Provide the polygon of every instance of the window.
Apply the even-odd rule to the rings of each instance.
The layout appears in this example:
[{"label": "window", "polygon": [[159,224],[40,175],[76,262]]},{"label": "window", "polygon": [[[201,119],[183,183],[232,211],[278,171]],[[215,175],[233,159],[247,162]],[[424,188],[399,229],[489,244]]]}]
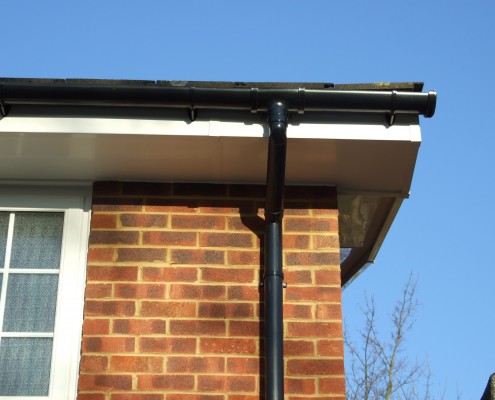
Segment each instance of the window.
[{"label": "window", "polygon": [[11,186],[0,186],[0,399],[41,399],[48,400],[76,398],[80,346],[89,217],[89,197],[86,188],[18,188]]}]

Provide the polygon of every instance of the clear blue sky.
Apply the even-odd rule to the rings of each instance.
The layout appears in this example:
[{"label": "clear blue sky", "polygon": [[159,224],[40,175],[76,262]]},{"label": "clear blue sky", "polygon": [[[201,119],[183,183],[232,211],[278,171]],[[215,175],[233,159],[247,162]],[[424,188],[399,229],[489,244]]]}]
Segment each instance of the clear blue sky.
[{"label": "clear blue sky", "polygon": [[355,303],[362,301],[364,291],[375,293],[380,309],[389,309],[411,271],[419,277],[420,308],[417,323],[409,342],[408,352],[413,358],[427,354],[438,384],[448,386],[447,399],[453,398],[457,384],[464,399],[479,399],[490,373],[495,372],[494,308],[495,266],[493,244],[495,235],[494,130],[490,122],[494,111],[494,74],[495,4],[494,0],[338,1],[266,1],[201,0],[179,1],[76,0],[52,1],[0,0],[2,43],[0,54],[0,77],[97,78],[164,80],[290,81],[350,83],[385,81],[424,81],[426,90],[438,91],[438,105],[435,118],[421,120],[423,138],[410,197],[404,204],[375,263],[344,291],[344,309],[347,325],[352,328],[360,322]]}]

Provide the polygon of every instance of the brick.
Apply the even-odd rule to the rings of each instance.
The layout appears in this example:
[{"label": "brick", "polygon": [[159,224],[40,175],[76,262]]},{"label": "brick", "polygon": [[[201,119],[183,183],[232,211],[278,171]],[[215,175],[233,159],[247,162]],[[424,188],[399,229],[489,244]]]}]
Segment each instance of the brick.
[{"label": "brick", "polygon": [[345,380],[342,376],[341,378],[325,377],[326,378],[320,377],[318,387],[319,389],[319,393],[324,394],[330,394],[334,395],[336,394],[345,395]]},{"label": "brick", "polygon": [[189,335],[196,336],[194,335],[207,336],[214,336],[225,335],[226,331],[226,325],[225,321],[207,320],[170,320],[170,330],[171,334],[176,335]]},{"label": "brick", "polygon": [[225,264],[225,256],[224,251],[215,250],[191,249],[171,249],[171,259],[172,263],[177,264],[194,264],[198,265],[207,264]]},{"label": "brick", "polygon": [[168,223],[168,216],[161,214],[121,214],[120,217],[120,222],[123,227],[161,228],[166,227]]},{"label": "brick", "polygon": [[137,356],[112,356],[110,362],[109,370],[113,372],[143,372],[158,373],[163,372],[163,357]]},{"label": "brick", "polygon": [[172,192],[172,184],[168,183],[144,182],[122,182],[121,185],[121,190],[122,194],[126,195],[143,196],[170,196]]},{"label": "brick", "polygon": [[336,203],[337,195],[336,188],[331,186],[286,186],[284,191],[287,201],[298,199],[306,200],[310,198],[312,199],[316,199],[320,201],[325,201],[325,203],[329,205],[332,204],[335,208],[337,205],[337,201]]},{"label": "brick", "polygon": [[199,303],[198,316],[201,318],[245,318],[254,317],[254,308],[252,304],[242,303],[243,304],[233,303]]},{"label": "brick", "polygon": [[168,213],[174,214],[179,213],[196,213],[198,208],[198,199],[185,199],[163,198],[154,198],[152,199],[147,199],[145,207],[145,211],[149,212]]},{"label": "brick", "polygon": [[287,362],[287,375],[293,375],[344,375],[344,371],[343,360],[327,359],[317,358],[319,359],[289,359]]},{"label": "brick", "polygon": [[257,337],[259,336],[263,336],[262,330],[262,324],[258,321],[240,321],[232,320],[229,324],[229,336],[253,336]]},{"label": "brick", "polygon": [[319,271],[315,271],[315,283],[319,285],[332,285],[340,287],[341,285],[341,275],[340,270],[321,270]]},{"label": "brick", "polygon": [[226,291],[225,286],[213,285],[201,285],[179,284],[173,284],[170,288],[170,298],[175,299],[192,299],[196,300],[213,299],[225,299]]},{"label": "brick", "polygon": [[109,195],[117,195],[121,193],[121,183],[117,181],[98,181],[93,183],[93,194],[96,198],[96,196]]},{"label": "brick", "polygon": [[303,301],[326,302],[330,302],[341,303],[341,291],[340,287],[317,287],[313,286],[305,287],[289,286],[285,291],[285,299],[288,301]]},{"label": "brick", "polygon": [[171,356],[167,356],[167,371],[175,373],[222,373],[225,369],[225,361],[223,357],[210,357],[202,355],[200,356],[179,357]]},{"label": "brick", "polygon": [[[216,395],[202,394],[196,395],[187,393],[187,400],[224,400],[224,395]],[[184,395],[182,394],[168,394],[167,396],[167,400],[184,400]]]},{"label": "brick", "polygon": [[229,190],[229,195],[233,197],[248,198],[255,198],[259,199],[264,200],[266,195],[266,185],[258,185],[252,184],[248,185],[240,184],[231,184],[227,186]]},{"label": "brick", "polygon": [[115,284],[115,298],[151,299],[157,299],[164,298],[165,294],[165,285],[155,284],[146,284],[140,283],[138,284]]},{"label": "brick", "polygon": [[340,322],[287,322],[287,337],[323,337],[342,337],[342,326]]},{"label": "brick", "polygon": [[82,355],[80,365],[80,370],[82,373],[89,372],[105,372],[108,368],[108,357],[104,356],[88,355]]},{"label": "brick", "polygon": [[90,316],[131,316],[135,314],[135,303],[132,301],[119,301],[97,300],[86,300],[85,305],[85,315]]},{"label": "brick", "polygon": [[225,392],[226,388],[225,376],[220,376],[217,375],[213,376],[198,376],[198,390],[200,391],[221,392]]},{"label": "brick", "polygon": [[117,228],[117,215],[115,214],[110,214],[94,213],[91,218],[91,229],[112,229]]},{"label": "brick", "polygon": [[264,398],[265,397],[260,397],[260,395],[237,394],[229,394],[227,397],[228,400],[259,400]]},{"label": "brick", "polygon": [[340,254],[337,252],[286,252],[286,266],[336,266],[340,265]]},{"label": "brick", "polygon": [[283,303],[283,311],[284,319],[313,319],[312,310],[312,306],[308,305],[295,304]]},{"label": "brick", "polygon": [[167,252],[166,249],[156,248],[119,248],[117,251],[117,262],[150,262],[165,261]]},{"label": "brick", "polygon": [[256,378],[253,376],[227,376],[226,379],[227,386],[227,390],[231,392],[254,392],[256,389]]},{"label": "brick", "polygon": [[342,320],[342,309],[341,304],[316,304],[316,319],[321,320]]},{"label": "brick", "polygon": [[303,284],[311,284],[312,282],[311,270],[289,270],[284,272],[284,280],[289,284],[296,284],[294,285]]},{"label": "brick", "polygon": [[86,374],[81,374],[79,377],[79,390],[103,390],[107,391],[122,390],[132,390],[132,377],[129,375],[108,375]]},{"label": "brick", "polygon": [[181,338],[159,337],[143,337],[139,339],[139,348],[141,352],[146,353],[157,353],[176,354],[187,353],[194,354],[196,350],[196,346],[197,338]]},{"label": "brick", "polygon": [[135,231],[107,230],[109,231],[92,230],[90,235],[89,242],[90,244],[107,245],[116,245],[121,244],[130,245],[138,243],[139,233]]},{"label": "brick", "polygon": [[338,235],[314,235],[313,240],[313,245],[315,249],[336,249],[336,250],[340,248],[339,238]]},{"label": "brick", "polygon": [[233,232],[225,233],[199,232],[199,242],[201,247],[231,247],[248,248],[253,247],[253,237],[251,234],[239,233],[231,233]]},{"label": "brick", "polygon": [[249,283],[254,281],[254,270],[250,269],[245,269],[237,268],[239,269],[214,268],[202,267],[201,270],[201,280],[208,282],[222,282],[245,283]]},{"label": "brick", "polygon": [[262,359],[259,357],[229,357],[227,360],[227,372],[229,373],[241,375],[249,374],[254,375],[260,375],[263,370]]},{"label": "brick", "polygon": [[164,395],[162,394],[112,394],[110,399],[113,400],[164,400]]},{"label": "brick", "polygon": [[321,217],[321,216],[325,216],[336,219],[338,218],[338,212],[337,207],[332,207],[327,204],[318,202],[313,202],[313,207],[312,211],[313,215]]},{"label": "brick", "polygon": [[113,333],[126,334],[136,335],[149,334],[164,334],[166,330],[166,321],[159,319],[114,319],[113,322],[112,331]]},{"label": "brick", "polygon": [[254,376],[198,376],[198,387],[199,391],[222,392],[222,391],[235,392],[254,392],[256,388],[256,380]]},{"label": "brick", "polygon": [[156,282],[192,282],[197,281],[198,277],[198,269],[190,267],[180,267],[176,268],[170,267],[142,267],[142,273],[143,281]]},{"label": "brick", "polygon": [[289,233],[292,232],[338,232],[338,222],[336,219],[320,218],[307,218],[286,217],[284,220],[284,231]]},{"label": "brick", "polygon": [[155,375],[138,375],[138,382],[137,387],[141,390],[194,390],[194,376],[190,375]]},{"label": "brick", "polygon": [[286,378],[284,383],[287,394],[300,394],[311,395],[315,393],[316,391],[315,379],[311,378],[300,379],[292,378]]},{"label": "brick", "polygon": [[173,183],[173,195],[178,196],[186,196],[203,197],[207,198],[212,197],[222,197],[226,195],[227,191],[228,185],[224,184],[200,183]]},{"label": "brick", "polygon": [[166,301],[143,301],[141,304],[140,316],[149,317],[172,317],[176,318],[193,317],[196,315],[196,304],[192,302]]},{"label": "brick", "polygon": [[82,346],[83,352],[92,353],[114,353],[133,352],[135,349],[135,343],[134,338],[120,337],[83,337]]},{"label": "brick", "polygon": [[310,246],[310,236],[308,235],[302,235],[300,234],[296,235],[284,234],[283,237],[283,248],[300,249],[308,249]]},{"label": "brick", "polygon": [[258,266],[261,265],[261,258],[259,250],[249,251],[244,251],[236,250],[234,251],[227,251],[227,264],[230,265],[254,266]]},{"label": "brick", "polygon": [[138,268],[133,266],[88,266],[87,277],[88,281],[113,281],[111,282],[120,281],[136,281],[138,274]]},{"label": "brick", "polygon": [[83,335],[89,335],[108,334],[109,332],[110,320],[106,319],[90,319],[86,318],[83,322]]},{"label": "brick", "polygon": [[284,339],[284,354],[287,356],[315,356],[315,346],[312,341],[302,340],[296,340]]},{"label": "brick", "polygon": [[260,301],[260,289],[257,283],[249,286],[229,286],[227,290],[227,298],[230,300],[237,300],[256,301]]},{"label": "brick", "polygon": [[195,246],[197,238],[197,233],[193,232],[167,231],[151,231],[149,232],[144,232],[142,240],[144,245],[150,245],[173,246]]},{"label": "brick", "polygon": [[97,247],[93,247],[88,250],[88,263],[108,262],[112,262],[114,259],[115,253],[115,249],[113,248],[109,248],[105,247],[103,248]]},{"label": "brick", "polygon": [[308,203],[302,202],[295,202],[285,201],[284,210],[284,215],[287,216],[306,216],[310,215],[310,210],[306,208],[308,207]]},{"label": "brick", "polygon": [[[252,232],[258,235],[264,233],[264,220],[256,215],[240,215],[226,217],[227,225],[228,230],[233,231],[248,232]],[[253,213],[256,212],[254,206],[250,207]]]},{"label": "brick", "polygon": [[190,215],[172,215],[172,228],[177,229],[189,229],[198,230],[202,229],[207,230],[221,230],[225,229],[226,225],[225,217],[221,216]]},{"label": "brick", "polygon": [[257,349],[255,339],[226,338],[200,338],[200,352],[203,354],[211,353],[220,354],[255,354]]},{"label": "brick", "polygon": [[77,399],[78,400],[105,400],[106,397],[105,394],[99,393],[79,393]]},{"label": "brick", "polygon": [[97,284],[87,283],[85,291],[85,295],[86,299],[91,299],[106,298],[111,297],[112,293],[112,285],[110,284]]},{"label": "brick", "polygon": [[96,198],[93,198],[93,202],[92,209],[94,213],[99,212],[141,212],[143,207],[142,206],[143,200],[136,198],[132,199],[126,198],[107,198],[100,197]]},{"label": "brick", "polygon": [[317,343],[317,354],[321,356],[340,357],[344,357],[344,347],[342,337],[337,337],[337,340],[319,340]]}]

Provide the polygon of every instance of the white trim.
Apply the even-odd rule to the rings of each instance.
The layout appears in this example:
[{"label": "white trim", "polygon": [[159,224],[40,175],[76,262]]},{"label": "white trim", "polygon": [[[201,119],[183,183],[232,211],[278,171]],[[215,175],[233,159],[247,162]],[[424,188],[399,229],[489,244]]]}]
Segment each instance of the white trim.
[{"label": "white trim", "polygon": [[[91,189],[89,185],[61,187],[51,186],[22,186],[9,184],[0,186],[0,210],[20,211],[65,212],[60,270],[24,269],[15,270],[11,269],[8,273],[28,273],[59,274],[59,286],[57,300],[54,333],[5,333],[4,337],[54,337],[52,356],[52,370],[49,395],[38,397],[22,397],[0,396],[0,400],[57,400],[61,399],[74,400],[77,396],[77,382],[80,357],[85,283],[90,217]],[[0,272],[6,269],[2,268]]]}]

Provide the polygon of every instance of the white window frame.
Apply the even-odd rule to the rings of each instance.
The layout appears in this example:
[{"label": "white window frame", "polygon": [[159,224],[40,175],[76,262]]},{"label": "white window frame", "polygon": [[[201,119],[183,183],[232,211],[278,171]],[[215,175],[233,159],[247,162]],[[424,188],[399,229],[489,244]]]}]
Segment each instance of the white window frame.
[{"label": "white window frame", "polygon": [[0,211],[30,211],[41,212],[45,211],[64,212],[65,215],[55,321],[49,392],[48,396],[0,396],[0,400],[71,400],[76,399],[81,347],[84,295],[87,263],[88,241],[90,226],[91,186],[85,184],[72,186],[34,185],[24,186],[0,183]]}]

